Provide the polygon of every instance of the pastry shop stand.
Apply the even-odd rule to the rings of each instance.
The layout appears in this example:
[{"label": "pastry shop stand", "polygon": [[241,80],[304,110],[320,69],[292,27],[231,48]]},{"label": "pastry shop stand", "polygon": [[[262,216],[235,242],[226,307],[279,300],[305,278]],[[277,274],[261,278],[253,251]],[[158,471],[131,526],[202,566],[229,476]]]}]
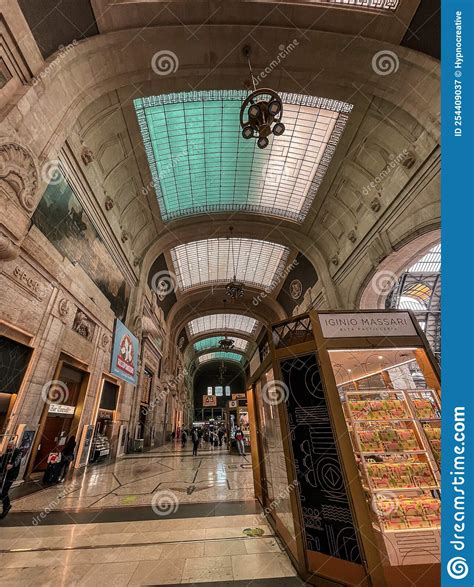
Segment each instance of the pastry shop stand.
[{"label": "pastry shop stand", "polygon": [[440,383],[439,367],[417,322],[409,311],[380,310],[351,312],[310,312],[273,325],[271,335],[271,352],[251,375],[248,393],[249,411],[256,424],[252,450],[256,481],[256,494],[262,503],[268,519],[281,539],[300,574],[310,584],[325,586],[352,585],[379,587],[407,587],[420,582],[426,587],[440,585]]}]

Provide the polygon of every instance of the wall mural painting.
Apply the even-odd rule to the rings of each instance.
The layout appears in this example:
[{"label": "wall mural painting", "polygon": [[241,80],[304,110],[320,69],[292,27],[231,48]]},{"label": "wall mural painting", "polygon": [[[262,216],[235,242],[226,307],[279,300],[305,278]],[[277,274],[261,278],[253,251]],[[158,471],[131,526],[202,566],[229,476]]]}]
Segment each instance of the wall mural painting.
[{"label": "wall mural painting", "polygon": [[308,549],[355,563],[361,564],[361,555],[353,517],[349,503],[340,461],[318,366],[314,354],[285,359],[280,363],[282,377],[289,390],[289,396],[287,402],[288,416],[300,495],[306,542]]},{"label": "wall mural painting", "polygon": [[41,230],[58,251],[71,261],[79,264],[110,302],[113,311],[117,318],[124,319],[126,313],[130,292],[130,288],[110,254],[96,229],[72,189],[63,176],[57,179],[55,175],[54,181],[49,184],[32,218],[33,223]]}]

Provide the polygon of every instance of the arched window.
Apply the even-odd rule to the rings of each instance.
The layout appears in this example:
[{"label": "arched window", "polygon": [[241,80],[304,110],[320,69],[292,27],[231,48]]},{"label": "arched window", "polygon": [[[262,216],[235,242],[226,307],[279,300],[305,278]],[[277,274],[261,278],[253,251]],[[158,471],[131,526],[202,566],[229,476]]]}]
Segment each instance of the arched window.
[{"label": "arched window", "polygon": [[437,244],[413,264],[409,266],[399,279],[387,298],[386,308],[409,309],[413,311],[432,348],[435,355],[440,359],[441,343],[441,325],[440,321],[441,301],[441,244]]}]

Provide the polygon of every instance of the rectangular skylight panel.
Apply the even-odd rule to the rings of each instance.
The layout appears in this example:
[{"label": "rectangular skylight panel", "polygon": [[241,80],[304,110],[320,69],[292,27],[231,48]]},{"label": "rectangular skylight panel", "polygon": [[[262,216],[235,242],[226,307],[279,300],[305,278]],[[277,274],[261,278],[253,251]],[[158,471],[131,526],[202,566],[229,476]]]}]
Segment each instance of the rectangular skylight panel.
[{"label": "rectangular skylight panel", "polygon": [[234,238],[230,239],[221,238],[197,241],[177,246],[171,250],[171,255],[179,289],[184,290],[191,287],[208,283],[229,283],[235,276],[238,281],[259,287],[266,287],[271,284],[276,274],[282,270],[288,258],[289,252],[288,248],[279,244],[253,239]]},{"label": "rectangular skylight panel", "polygon": [[244,357],[236,353],[228,352],[222,352],[218,351],[216,352],[207,353],[198,357],[198,363],[201,364],[207,362],[211,360],[229,360],[241,363]]},{"label": "rectangular skylight panel", "polygon": [[[199,352],[208,348],[214,348],[219,347],[219,341],[223,339],[223,335],[211,337],[198,341],[194,345],[194,349]],[[234,341],[234,347],[232,348],[245,352],[248,346],[248,341],[244,340],[244,339],[232,336],[228,336]]]},{"label": "rectangular skylight panel", "polygon": [[[318,166],[322,161],[321,178],[330,159],[330,155],[323,161],[329,139],[336,144],[352,106],[340,102],[290,94],[283,94],[285,134],[280,137],[272,137],[266,150],[258,149],[254,140],[247,141],[242,138],[238,122],[241,103],[246,93],[231,91],[217,91],[167,95],[135,101],[137,113],[164,221],[183,215],[218,211],[241,210],[286,217],[299,221],[303,220],[319,185],[320,178],[315,176]],[[338,132],[333,136],[336,122],[340,122]],[[285,166],[291,171],[286,175]]]},{"label": "rectangular skylight panel", "polygon": [[244,332],[248,334],[253,334],[257,326],[257,321],[250,317],[237,314],[211,314],[213,315],[204,316],[194,319],[188,323],[189,332],[191,337],[210,331],[214,331],[217,330],[222,332],[228,330]]}]

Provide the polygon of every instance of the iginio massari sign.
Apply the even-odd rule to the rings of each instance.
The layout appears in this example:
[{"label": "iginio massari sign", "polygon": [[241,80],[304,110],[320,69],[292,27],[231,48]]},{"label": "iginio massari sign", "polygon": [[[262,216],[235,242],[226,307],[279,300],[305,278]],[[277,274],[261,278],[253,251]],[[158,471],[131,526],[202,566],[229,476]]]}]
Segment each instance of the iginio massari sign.
[{"label": "iginio massari sign", "polygon": [[408,312],[362,312],[356,313],[318,314],[324,338],[333,338],[379,336],[417,336],[417,332],[410,316]]}]

